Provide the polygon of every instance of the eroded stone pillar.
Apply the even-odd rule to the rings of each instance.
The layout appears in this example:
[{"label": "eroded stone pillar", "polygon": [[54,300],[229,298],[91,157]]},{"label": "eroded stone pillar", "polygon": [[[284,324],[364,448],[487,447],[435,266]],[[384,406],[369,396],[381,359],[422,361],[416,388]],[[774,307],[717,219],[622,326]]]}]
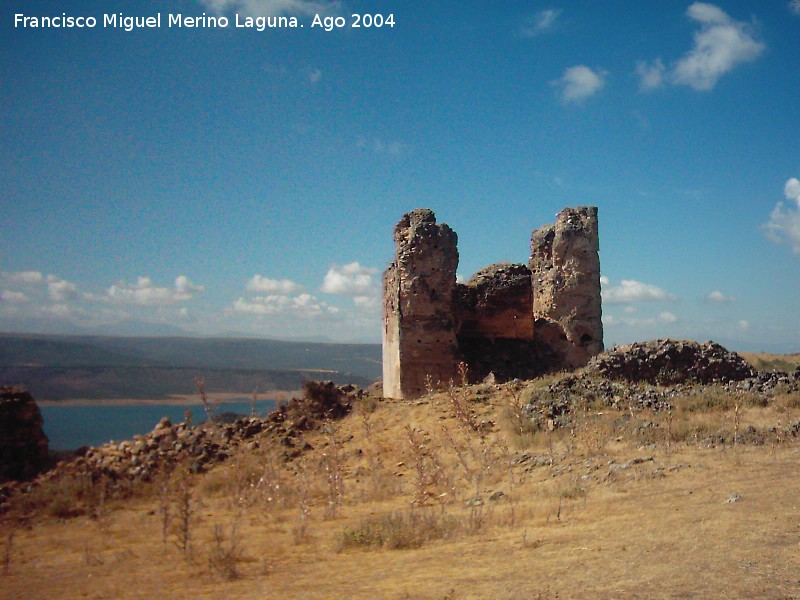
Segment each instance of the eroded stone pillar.
[{"label": "eroded stone pillar", "polygon": [[557,368],[573,368],[584,366],[592,356],[603,351],[603,331],[601,317],[600,273],[597,207],[565,208],[557,215],[557,222],[533,231],[531,241],[531,254],[529,265],[532,275],[535,340],[548,347],[553,353],[551,366]]},{"label": "eroded stone pillar", "polygon": [[405,214],[394,229],[396,259],[383,274],[383,396],[399,399],[420,397],[426,393],[426,380],[435,385],[457,380],[457,367],[459,360],[453,311],[453,291],[456,284],[456,271],[458,264],[457,235],[448,225],[436,223],[435,213],[428,209],[418,209]]}]

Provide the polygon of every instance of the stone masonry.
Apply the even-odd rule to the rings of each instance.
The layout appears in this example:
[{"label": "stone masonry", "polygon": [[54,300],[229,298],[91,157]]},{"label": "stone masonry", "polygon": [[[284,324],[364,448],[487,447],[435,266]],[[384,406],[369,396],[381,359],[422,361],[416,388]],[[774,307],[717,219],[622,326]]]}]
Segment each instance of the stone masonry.
[{"label": "stone masonry", "polygon": [[447,224],[437,224],[433,211],[420,208],[404,215],[394,230],[396,257],[383,276],[383,392],[386,397],[405,399],[423,396],[427,389],[460,380],[459,363],[467,364],[470,381],[478,381],[491,374],[497,379],[530,378],[549,371],[582,366],[603,349],[600,294],[597,217],[596,207],[583,207],[561,211],[555,224],[533,231],[529,265],[502,263],[482,268],[465,284],[455,283],[458,263],[457,236]]},{"label": "stone masonry", "polygon": [[453,296],[456,285],[456,270],[458,263],[457,235],[448,225],[437,224],[433,211],[426,209],[417,209],[403,216],[394,231],[396,259],[383,275],[383,368],[384,396],[398,398],[411,398],[423,395],[429,382],[448,381],[455,378],[460,357],[457,346],[455,316],[453,312]]},{"label": "stone masonry", "polygon": [[603,351],[603,332],[601,314],[599,247],[597,207],[564,208],[559,214],[556,223],[535,230],[532,234],[529,266],[532,276],[536,338],[556,353],[559,364],[555,367],[573,369],[585,365],[591,357]]}]

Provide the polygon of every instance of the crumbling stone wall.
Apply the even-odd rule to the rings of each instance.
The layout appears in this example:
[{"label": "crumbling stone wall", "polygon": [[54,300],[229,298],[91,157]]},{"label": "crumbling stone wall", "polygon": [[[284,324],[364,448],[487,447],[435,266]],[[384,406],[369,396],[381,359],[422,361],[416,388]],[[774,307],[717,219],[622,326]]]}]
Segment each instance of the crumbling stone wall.
[{"label": "crumbling stone wall", "polygon": [[459,380],[458,363],[466,362],[471,380],[480,380],[492,373],[498,380],[533,377],[546,371],[581,366],[603,349],[600,298],[597,209],[591,206],[561,211],[556,223],[533,232],[531,258],[528,265],[501,263],[482,268],[465,284],[455,283],[458,263],[457,236],[446,224],[437,224],[434,212],[421,208],[404,215],[394,230],[396,257],[383,277],[383,384],[385,397],[414,398],[424,394],[428,386]]},{"label": "crumbling stone wall", "polygon": [[597,207],[564,208],[558,215],[556,223],[537,229],[532,233],[529,265],[532,275],[536,340],[553,350],[553,367],[572,369],[586,364],[591,357],[603,351],[603,331],[601,317],[599,244]]},{"label": "crumbling stone wall", "polygon": [[428,377],[433,382],[455,379],[460,358],[457,348],[455,317],[452,308],[458,262],[457,235],[447,224],[437,224],[434,213],[428,209],[417,209],[403,216],[394,231],[396,258],[383,275],[383,371],[384,393],[385,397],[404,398],[419,397],[425,393]]},{"label": "crumbling stone wall", "polygon": [[453,307],[457,318],[457,338],[462,360],[469,366],[470,379],[481,380],[491,373],[498,380],[534,377],[542,372],[541,363],[536,349],[533,344],[534,328],[531,273],[526,265],[502,263],[488,266],[480,270],[465,284],[457,284]]}]

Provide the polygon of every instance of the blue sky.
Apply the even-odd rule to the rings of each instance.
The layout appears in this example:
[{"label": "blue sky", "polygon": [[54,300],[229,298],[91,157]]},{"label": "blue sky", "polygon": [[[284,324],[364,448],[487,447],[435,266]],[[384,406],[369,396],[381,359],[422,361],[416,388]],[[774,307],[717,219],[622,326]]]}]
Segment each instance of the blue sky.
[{"label": "blue sky", "polygon": [[[562,207],[589,204],[599,206],[606,345],[663,337],[714,339],[740,350],[800,351],[800,1],[755,2],[460,2],[251,0],[91,1],[56,2],[12,0],[3,4],[0,42],[2,149],[0,153],[0,330],[122,334],[256,335],[270,337],[380,341],[380,274],[393,257],[392,229],[404,212],[426,206],[458,233],[463,277],[494,261],[526,262],[531,230],[552,221]],[[41,16],[96,17],[95,28],[23,28],[14,15]],[[303,28],[254,30],[234,27],[236,16],[292,15]],[[104,13],[163,17],[161,28],[103,28]],[[228,28],[168,28],[167,15],[202,16],[228,17]],[[393,15],[394,27],[351,28],[352,13]],[[311,26],[315,15],[344,17],[348,26],[328,32]]]}]

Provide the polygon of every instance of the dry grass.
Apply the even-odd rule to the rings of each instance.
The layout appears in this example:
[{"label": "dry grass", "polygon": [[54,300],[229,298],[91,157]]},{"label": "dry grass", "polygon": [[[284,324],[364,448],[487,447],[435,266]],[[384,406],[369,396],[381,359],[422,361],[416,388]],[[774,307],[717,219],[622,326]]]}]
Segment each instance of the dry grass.
[{"label": "dry grass", "polygon": [[[0,598],[172,598],[620,598],[794,598],[800,597],[800,445],[794,436],[768,432],[800,420],[800,401],[788,393],[767,404],[724,395],[720,389],[709,389],[707,397],[675,399],[673,412],[625,412],[591,407],[575,412],[572,428],[554,430],[524,423],[513,393],[482,386],[457,391],[458,407],[447,390],[410,402],[383,400],[362,405],[331,428],[308,432],[304,440],[313,448],[294,460],[285,460],[280,447],[264,443],[258,452],[239,456],[191,482],[188,526],[180,515],[181,486],[167,498],[163,487],[103,506],[101,528],[91,509],[93,496],[81,482],[65,483],[61,494],[81,499],[79,515],[40,509],[38,517],[21,525],[4,525],[4,572],[0,584]],[[763,444],[747,440],[748,427],[764,433]],[[188,554],[181,549],[183,527],[188,528]],[[171,520],[165,521],[164,506],[170,506]],[[734,432],[743,436],[734,450]],[[742,499],[726,503],[735,493]]]},{"label": "dry grass", "polygon": [[739,353],[744,358],[757,369],[767,371],[776,370],[788,372],[793,370],[800,365],[800,353],[790,354],[749,353]]}]

